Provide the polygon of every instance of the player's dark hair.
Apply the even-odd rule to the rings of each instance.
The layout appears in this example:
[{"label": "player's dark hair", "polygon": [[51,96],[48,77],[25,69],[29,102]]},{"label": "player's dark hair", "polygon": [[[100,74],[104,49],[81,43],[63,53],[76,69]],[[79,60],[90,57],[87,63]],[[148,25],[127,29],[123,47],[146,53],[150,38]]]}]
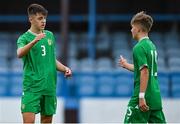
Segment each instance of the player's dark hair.
[{"label": "player's dark hair", "polygon": [[33,4],[29,5],[29,6],[27,10],[28,16],[35,15],[38,13],[40,13],[45,16],[47,16],[48,12],[42,5],[36,4]]},{"label": "player's dark hair", "polygon": [[142,30],[142,31],[147,32],[149,32],[150,31],[153,24],[153,20],[151,16],[146,14],[143,10],[142,12],[140,12],[133,16],[132,20],[131,21],[131,25],[134,24],[139,24],[141,26]]}]

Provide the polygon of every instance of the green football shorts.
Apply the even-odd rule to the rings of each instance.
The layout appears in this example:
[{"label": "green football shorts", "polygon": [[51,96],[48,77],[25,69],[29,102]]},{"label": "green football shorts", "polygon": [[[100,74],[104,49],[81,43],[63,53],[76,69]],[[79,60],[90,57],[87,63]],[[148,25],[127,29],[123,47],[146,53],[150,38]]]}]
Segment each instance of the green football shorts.
[{"label": "green football shorts", "polygon": [[142,112],[139,108],[138,106],[134,107],[128,106],[127,112],[125,116],[124,123],[166,123],[164,114],[161,108],[161,110],[150,110],[146,112]]},{"label": "green football shorts", "polygon": [[56,111],[57,101],[56,96],[52,96],[42,95],[41,93],[37,93],[27,92],[22,96],[21,103],[21,111],[22,113],[27,112],[31,112],[37,114],[37,113],[41,113],[41,115],[52,115],[56,113]]}]

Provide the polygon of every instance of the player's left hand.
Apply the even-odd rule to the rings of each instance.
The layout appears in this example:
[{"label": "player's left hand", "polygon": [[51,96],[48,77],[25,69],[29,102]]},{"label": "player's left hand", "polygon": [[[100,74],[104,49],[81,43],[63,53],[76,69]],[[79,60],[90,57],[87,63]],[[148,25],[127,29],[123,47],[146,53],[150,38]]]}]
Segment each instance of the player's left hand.
[{"label": "player's left hand", "polygon": [[64,77],[71,77],[72,76],[72,72],[70,68],[66,67],[64,75],[66,76]]},{"label": "player's left hand", "polygon": [[120,54],[119,65],[120,66],[124,68],[126,68],[127,62],[127,60],[121,55]]},{"label": "player's left hand", "polygon": [[144,98],[139,98],[139,107],[141,111],[145,112],[149,110],[149,105],[148,107]]}]

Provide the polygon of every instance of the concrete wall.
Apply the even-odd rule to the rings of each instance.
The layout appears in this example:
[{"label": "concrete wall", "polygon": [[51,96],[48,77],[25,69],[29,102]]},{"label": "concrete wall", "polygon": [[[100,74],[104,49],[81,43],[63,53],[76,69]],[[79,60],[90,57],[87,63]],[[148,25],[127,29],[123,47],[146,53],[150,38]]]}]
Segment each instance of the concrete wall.
[{"label": "concrete wall", "polygon": [[[122,123],[124,119],[124,116],[126,112],[128,101],[130,99],[106,99],[100,98],[96,99],[92,98],[94,99],[82,99],[80,103],[80,122],[84,123],[88,122],[95,123]],[[166,119],[167,122],[170,123],[180,123],[180,99],[163,99],[163,109]]]},{"label": "concrete wall", "polygon": [[[15,98],[16,97],[11,97],[5,98],[1,97],[0,100],[0,123],[22,123],[22,117],[21,113],[20,108],[21,99],[19,97]],[[63,115],[64,109],[64,103],[62,98],[58,98],[57,105],[57,114],[54,116],[53,121],[53,122],[60,123],[64,121],[64,113]],[[38,113],[36,116],[36,121],[37,123],[40,122],[40,116]]]},{"label": "concrete wall", "polygon": [[[128,101],[130,99],[115,98],[117,99],[109,98],[84,98],[80,100],[79,114],[79,118],[80,122],[85,123],[113,123],[122,123],[126,112]],[[20,110],[20,98],[16,98],[12,97],[6,98],[1,97],[0,100],[0,123],[22,123],[22,116]],[[163,99],[163,110],[165,114],[167,122],[170,123],[180,123],[180,99]],[[53,122],[56,123],[62,123],[64,120],[64,113],[63,115],[64,107],[64,101],[62,98],[58,98],[57,114],[54,117]],[[40,122],[39,119],[39,115],[40,114],[36,115],[36,122]]]}]

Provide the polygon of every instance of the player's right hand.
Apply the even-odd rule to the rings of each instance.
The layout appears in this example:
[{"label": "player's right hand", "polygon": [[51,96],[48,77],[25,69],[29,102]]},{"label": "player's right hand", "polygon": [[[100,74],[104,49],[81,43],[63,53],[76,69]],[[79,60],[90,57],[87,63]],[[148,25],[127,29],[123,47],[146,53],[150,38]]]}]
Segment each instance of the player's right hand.
[{"label": "player's right hand", "polygon": [[45,37],[45,33],[41,33],[37,35],[35,39],[36,43],[37,42],[43,38]]},{"label": "player's right hand", "polygon": [[125,68],[126,64],[127,64],[127,60],[121,55],[120,54],[119,65],[124,68]]},{"label": "player's right hand", "polygon": [[64,75],[65,73],[65,77],[71,77],[72,76],[72,72],[70,68],[66,67],[65,71]]},{"label": "player's right hand", "polygon": [[149,110],[149,106],[146,104],[146,100],[143,98],[139,98],[139,107],[141,111],[145,112]]}]

